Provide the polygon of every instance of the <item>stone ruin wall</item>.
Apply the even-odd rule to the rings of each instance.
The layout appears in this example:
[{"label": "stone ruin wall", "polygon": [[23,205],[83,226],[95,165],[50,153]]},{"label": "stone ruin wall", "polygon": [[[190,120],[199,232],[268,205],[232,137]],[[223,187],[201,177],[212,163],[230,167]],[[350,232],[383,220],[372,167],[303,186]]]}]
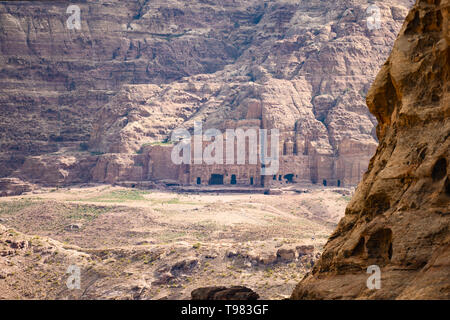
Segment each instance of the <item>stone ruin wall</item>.
[{"label": "stone ruin wall", "polygon": [[[114,174],[118,180],[172,181],[184,185],[204,185],[217,184],[243,186],[259,186],[272,187],[294,183],[309,185],[313,184],[331,186],[339,186],[343,187],[354,186],[358,184],[367,168],[370,160],[376,149],[376,144],[370,145],[351,140],[342,142],[339,152],[320,153],[314,145],[297,136],[293,133],[281,133],[279,149],[279,172],[275,175],[261,176],[261,163],[253,164],[248,164],[248,147],[246,157],[246,165],[240,165],[217,164],[211,165],[204,164],[174,165],[171,159],[172,146],[146,146],[141,155],[133,156],[138,160],[129,161],[130,167],[124,170],[129,173],[121,175],[116,168]],[[222,181],[211,181],[212,175],[219,175]],[[226,149],[226,143],[224,139],[224,152]],[[136,170],[131,168],[138,166]]]},{"label": "stone ruin wall", "polygon": [[[360,142],[350,138],[342,140],[337,151],[321,147],[316,137],[306,137],[295,131],[280,132],[279,151],[279,170],[276,175],[266,176],[261,176],[261,163],[249,164],[248,145],[245,165],[232,164],[234,165],[223,164],[209,165],[205,164],[179,165],[174,164],[171,159],[172,145],[145,145],[138,153],[110,153],[96,156],[87,154],[83,159],[72,156],[62,157],[57,156],[47,157],[41,156],[29,157],[21,169],[16,172],[15,177],[22,180],[47,186],[61,186],[80,183],[94,182],[111,184],[116,183],[133,182],[148,183],[159,182],[168,184],[197,185],[222,184],[226,185],[275,187],[293,183],[305,185],[320,185],[348,187],[357,185],[361,179],[376,148],[376,143]],[[230,121],[226,124],[232,128],[241,128],[245,130],[258,127],[255,121]],[[212,175],[220,175],[220,181],[211,181]],[[204,142],[203,148],[207,146],[210,142]],[[226,151],[226,142],[224,138],[224,151]],[[45,177],[45,183],[42,183],[42,177]],[[270,136],[268,139],[270,151]],[[21,189],[22,185],[16,183]]]}]

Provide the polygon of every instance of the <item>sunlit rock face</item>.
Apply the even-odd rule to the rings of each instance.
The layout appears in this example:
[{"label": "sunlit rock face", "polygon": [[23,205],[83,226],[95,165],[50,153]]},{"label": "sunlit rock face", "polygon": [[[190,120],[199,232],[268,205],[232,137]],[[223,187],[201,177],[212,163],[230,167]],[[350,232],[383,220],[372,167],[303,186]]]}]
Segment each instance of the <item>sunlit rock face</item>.
[{"label": "sunlit rock face", "polygon": [[[449,248],[450,202],[450,81],[450,30],[449,20],[450,0],[427,1],[419,0],[408,15],[389,58],[382,68],[368,94],[367,101],[370,110],[378,119],[377,132],[380,144],[358,189],[337,229],[329,239],[322,257],[311,273],[302,280],[292,294],[293,299],[449,299],[450,252]],[[381,269],[381,281],[379,290],[371,288],[372,280],[367,286],[367,268],[374,265]]]},{"label": "sunlit rock face", "polygon": [[[67,28],[67,3],[2,3],[0,7],[1,115],[0,176],[18,176],[38,183],[41,178],[27,174],[30,163],[63,163],[45,157],[49,152],[82,159],[83,166],[70,166],[84,173],[82,181],[109,180],[159,179],[154,173],[167,172],[182,183],[196,183],[199,172],[205,172],[202,181],[207,184],[213,171],[226,177],[224,183],[230,183],[233,173],[240,184],[261,183],[260,167],[212,168],[205,166],[183,168],[175,177],[169,163],[165,168],[157,159],[167,159],[161,148],[136,155],[144,145],[166,140],[174,129],[181,126],[191,129],[195,121],[202,121],[205,128],[259,128],[280,130],[280,171],[276,176],[265,179],[267,185],[287,181],[333,185],[357,185],[378,145],[375,132],[376,118],[370,114],[364,102],[370,84],[388,55],[406,14],[412,3],[408,0],[378,1],[376,11],[367,10],[373,4],[369,1],[254,1],[190,1],[99,1],[80,4],[81,30]],[[108,155],[97,163],[105,170],[93,166],[90,156],[102,158],[101,153],[118,153],[124,156],[123,160]],[[116,161],[139,167],[107,172],[109,161],[114,161],[109,168],[117,168]],[[68,173],[55,180],[60,184],[71,183],[73,175]],[[28,169],[21,171],[21,166],[31,156],[36,157],[25,165]],[[80,142],[92,155],[80,152]]]}]

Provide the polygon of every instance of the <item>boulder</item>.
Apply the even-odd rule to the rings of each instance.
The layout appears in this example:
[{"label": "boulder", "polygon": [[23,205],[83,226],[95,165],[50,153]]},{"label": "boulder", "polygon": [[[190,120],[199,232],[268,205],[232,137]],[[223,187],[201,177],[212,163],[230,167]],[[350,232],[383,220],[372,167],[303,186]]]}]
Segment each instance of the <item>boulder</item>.
[{"label": "boulder", "polygon": [[275,254],[264,254],[259,257],[259,262],[264,265],[268,265],[275,264],[277,261],[277,255]]},{"label": "boulder", "polygon": [[186,273],[192,271],[198,264],[198,259],[194,258],[189,258],[176,262],[171,268],[171,273],[175,274],[180,273]]},{"label": "boulder", "polygon": [[277,250],[277,255],[276,253],[278,260],[279,260],[283,262],[289,262],[294,261],[296,257],[295,251],[296,250],[292,249],[281,248]]},{"label": "boulder", "polygon": [[82,228],[82,224],[70,224],[64,227],[66,228],[63,228],[67,231],[78,231]]}]

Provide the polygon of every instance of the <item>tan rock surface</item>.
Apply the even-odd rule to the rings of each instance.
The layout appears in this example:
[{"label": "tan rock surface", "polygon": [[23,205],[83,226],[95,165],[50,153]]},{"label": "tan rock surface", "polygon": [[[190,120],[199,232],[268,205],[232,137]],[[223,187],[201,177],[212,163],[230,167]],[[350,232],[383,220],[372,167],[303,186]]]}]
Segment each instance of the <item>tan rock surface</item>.
[{"label": "tan rock surface", "polygon": [[[376,116],[379,123],[377,131],[380,142],[377,152],[371,161],[369,169],[346,210],[346,214],[327,243],[321,259],[310,274],[302,280],[292,294],[292,299],[450,299],[450,252],[449,248],[450,202],[450,91],[450,38],[449,19],[450,1],[429,1],[419,0],[408,16],[389,59],[378,75],[368,95],[367,102],[371,112]],[[367,278],[366,269],[371,265],[378,265],[381,269],[381,290],[369,290],[366,285]]]},{"label": "tan rock surface", "polygon": [[[376,147],[375,129],[376,121],[364,105],[364,98],[369,85],[388,53],[401,23],[401,13],[405,14],[409,1],[396,1],[381,5],[383,21],[381,30],[369,31],[367,27],[366,2],[343,1],[317,4],[313,1],[307,3],[279,2],[268,5],[257,24],[246,28],[254,33],[248,44],[234,62],[213,74],[199,74],[161,85],[130,85],[123,88],[97,115],[90,142],[91,149],[96,151],[126,153],[138,151],[145,143],[167,140],[172,130],[178,127],[192,129],[194,121],[204,121],[204,128],[231,129],[239,127],[279,128],[282,132],[281,145],[282,160],[279,176],[294,175],[294,182],[334,185],[356,185],[360,180]],[[259,171],[253,169],[198,167],[189,168],[190,177],[180,176],[176,177],[180,182],[194,184],[198,177],[206,184],[212,173],[219,173],[225,176],[237,175],[237,179],[250,185],[252,175],[254,184],[260,184]],[[272,179],[268,179],[264,184],[273,183]]]}]

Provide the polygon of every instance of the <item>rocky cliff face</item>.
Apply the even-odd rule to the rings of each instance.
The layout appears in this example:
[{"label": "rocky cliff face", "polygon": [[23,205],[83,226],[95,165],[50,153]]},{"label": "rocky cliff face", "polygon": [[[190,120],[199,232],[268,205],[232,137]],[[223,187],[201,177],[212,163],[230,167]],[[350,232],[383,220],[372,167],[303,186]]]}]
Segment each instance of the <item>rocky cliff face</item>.
[{"label": "rocky cliff face", "polygon": [[232,42],[226,39],[233,30],[230,20],[239,22],[257,14],[258,7],[249,7],[227,1],[215,10],[201,10],[202,1],[198,1],[186,7],[184,1],[176,1],[168,5],[163,1],[109,1],[83,2],[78,4],[81,10],[81,30],[69,30],[66,26],[68,3],[38,2],[21,3],[8,2],[0,4],[0,73],[1,89],[0,93],[1,163],[0,176],[8,175],[21,164],[26,156],[55,152],[65,147],[77,147],[81,142],[89,140],[95,113],[125,84],[167,83],[184,76],[215,72],[235,60],[238,54],[236,46],[246,38]]},{"label": "rocky cliff face", "polygon": [[[292,299],[405,299],[450,298],[450,232],[450,139],[450,30],[449,20],[450,0],[419,0],[409,14],[388,60],[379,73],[367,97],[368,106],[379,122],[377,129],[380,144],[359,187],[337,229],[328,241],[321,259],[310,274],[303,279],[292,294]],[[381,290],[369,290],[365,283],[369,276],[366,272],[369,265],[378,265],[381,269]]]},{"label": "rocky cliff face", "polygon": [[[369,30],[367,26],[367,1],[312,2],[299,3],[283,2],[268,3],[261,7],[257,21],[247,22],[233,32],[248,31],[248,38],[237,59],[218,72],[187,77],[160,86],[150,85],[130,85],[125,87],[100,111],[91,136],[90,147],[99,152],[131,153],[139,150],[143,144],[166,140],[174,128],[181,127],[192,129],[194,121],[202,121],[205,128],[228,129],[254,127],[268,129],[277,128],[282,132],[280,143],[281,165],[277,175],[266,180],[264,184],[282,181],[291,176],[294,182],[334,185],[356,185],[360,180],[376,148],[375,127],[376,121],[364,105],[364,98],[378,68],[388,53],[406,12],[407,2],[390,3],[382,6],[383,21],[380,30]],[[261,184],[259,169],[248,166],[224,168],[201,166],[188,168],[186,175],[183,171],[175,178],[182,183],[195,184],[197,180],[206,185],[213,173],[223,175],[226,185],[234,175],[241,184]],[[157,170],[149,168],[148,175]],[[162,171],[173,171],[172,167]]]},{"label": "rocky cliff face", "polygon": [[[15,176],[36,182],[43,179],[31,177],[20,166],[30,167],[30,161],[44,167],[55,160],[44,157],[50,152],[63,157],[59,162],[66,162],[67,154],[84,159],[90,154],[76,154],[81,143],[89,143],[89,151],[99,153],[133,153],[141,149],[142,145],[166,139],[174,127],[183,126],[190,128],[195,120],[204,121],[206,126],[221,129],[249,125],[282,130],[282,148],[299,151],[309,157],[285,160],[300,167],[314,168],[313,172],[298,172],[320,183],[325,175],[336,183],[341,175],[347,184],[357,184],[377,144],[375,133],[376,120],[367,110],[363,102],[369,86],[386,57],[410,5],[411,0],[394,0],[377,4],[381,11],[381,29],[369,30],[367,25],[369,1],[251,1],[191,1],[188,6],[184,1],[117,1],[81,3],[81,30],[70,30],[65,27],[67,5],[62,3],[4,3],[0,5],[1,116],[0,176]],[[51,179],[67,185],[77,173],[59,174]],[[87,180],[99,176],[97,167]],[[326,166],[317,169],[322,157]],[[85,166],[81,170],[89,173],[92,167]],[[290,167],[284,173],[293,173]],[[148,178],[148,171],[142,177]]]}]

